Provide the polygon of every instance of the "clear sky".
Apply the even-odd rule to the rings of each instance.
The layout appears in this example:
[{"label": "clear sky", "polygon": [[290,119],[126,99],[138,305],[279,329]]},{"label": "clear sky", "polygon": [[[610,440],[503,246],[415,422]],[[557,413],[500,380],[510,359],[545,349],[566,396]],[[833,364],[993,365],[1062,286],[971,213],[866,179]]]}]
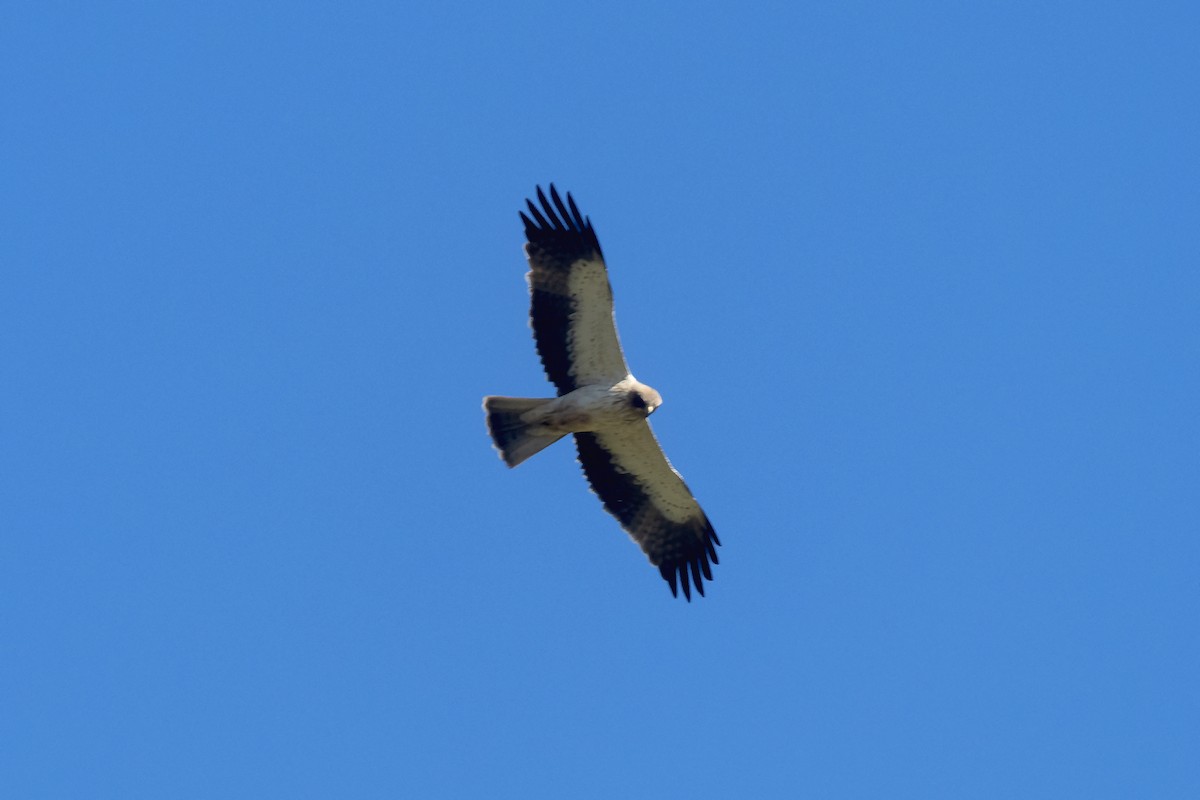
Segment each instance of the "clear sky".
[{"label": "clear sky", "polygon": [[[3,798],[454,797],[589,798],[1200,798],[1200,14],[1194,3],[12,3],[0,26],[0,790]],[[479,404],[484,394],[548,394],[529,333],[519,208],[539,182],[571,191],[595,225],[609,262],[621,334],[634,373],[665,396],[653,426],[725,543],[706,599],[677,600],[588,489],[566,441],[510,472],[491,449]]]}]

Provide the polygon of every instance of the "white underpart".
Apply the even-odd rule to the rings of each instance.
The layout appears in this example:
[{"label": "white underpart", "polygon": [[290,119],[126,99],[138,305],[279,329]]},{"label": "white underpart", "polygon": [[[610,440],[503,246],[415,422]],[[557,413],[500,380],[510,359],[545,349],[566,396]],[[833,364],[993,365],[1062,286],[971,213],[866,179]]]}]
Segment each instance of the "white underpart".
[{"label": "white underpart", "polygon": [[647,421],[632,425],[627,425],[600,433],[601,441],[614,456],[614,463],[619,471],[637,476],[639,484],[663,516],[675,522],[683,522],[698,518],[702,513],[697,502],[680,475],[669,462],[653,434]]},{"label": "white underpart", "polygon": [[568,332],[568,348],[572,355],[573,362],[571,370],[577,386],[600,384],[611,386],[629,375],[630,371],[625,361],[618,337],[613,312],[612,295],[604,263],[598,260],[579,260],[572,265],[569,280],[569,292],[574,301],[575,310]]},{"label": "white underpart", "polygon": [[548,402],[529,412],[522,418],[529,423],[541,426],[546,433],[558,434],[564,433],[606,431],[630,425],[638,419],[628,400],[629,383],[633,381],[632,376],[613,385],[599,384],[585,386]]},{"label": "white underpart", "polygon": [[[547,432],[594,431],[611,454],[617,470],[633,476],[662,515],[671,521],[682,523],[699,518],[703,513],[680,475],[669,463],[645,419],[629,419],[627,400],[619,397],[634,379],[625,360],[616,329],[611,288],[603,261],[585,259],[572,263],[567,288],[576,308],[568,330],[568,347],[573,360],[571,372],[579,388],[539,408],[537,421],[548,422]],[[589,419],[581,428],[564,425],[574,414],[587,415]]]}]

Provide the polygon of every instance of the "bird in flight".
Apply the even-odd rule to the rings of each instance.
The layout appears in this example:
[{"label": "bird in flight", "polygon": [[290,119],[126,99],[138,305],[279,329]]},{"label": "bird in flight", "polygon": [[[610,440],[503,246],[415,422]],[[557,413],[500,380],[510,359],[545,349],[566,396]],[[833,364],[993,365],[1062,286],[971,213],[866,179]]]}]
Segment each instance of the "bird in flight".
[{"label": "bird in flight", "polygon": [[558,392],[555,398],[486,396],[483,404],[489,432],[503,462],[512,468],[568,434],[574,435],[579,461],[593,491],[659,571],[676,597],[679,587],[690,602],[692,586],[703,596],[703,580],[712,580],[711,565],[719,562],[715,548],[720,544],[714,528],[677,471],[671,466],[649,426],[648,417],[663,403],[659,392],[633,378],[622,351],[614,321],[612,293],[605,262],[590,219],[582,215],[569,192],[565,203],[551,183],[549,197],[537,187],[538,205],[527,199],[528,215],[521,213],[527,240],[525,251],[530,267],[527,277],[531,294],[531,326],[545,373]]}]

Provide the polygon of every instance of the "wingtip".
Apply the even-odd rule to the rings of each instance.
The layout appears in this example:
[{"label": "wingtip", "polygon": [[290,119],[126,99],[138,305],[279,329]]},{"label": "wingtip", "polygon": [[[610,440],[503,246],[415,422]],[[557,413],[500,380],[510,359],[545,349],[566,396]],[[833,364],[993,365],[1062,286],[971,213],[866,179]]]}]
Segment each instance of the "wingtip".
[{"label": "wingtip", "polygon": [[675,570],[667,565],[662,565],[659,569],[663,578],[668,584],[673,597],[677,597],[678,593],[677,580]]},{"label": "wingtip", "polygon": [[567,229],[572,229],[578,227],[575,220],[560,196],[553,184],[550,184],[550,195],[556,209],[564,224]]}]

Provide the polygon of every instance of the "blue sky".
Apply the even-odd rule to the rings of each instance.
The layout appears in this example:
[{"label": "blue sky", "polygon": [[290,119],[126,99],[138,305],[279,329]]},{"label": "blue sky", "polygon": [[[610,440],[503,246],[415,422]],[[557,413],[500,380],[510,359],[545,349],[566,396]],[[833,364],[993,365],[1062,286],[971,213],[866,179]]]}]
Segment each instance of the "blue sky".
[{"label": "blue sky", "polygon": [[[599,4],[261,4],[21,4],[4,12],[0,173],[0,529],[0,795],[17,798],[384,797],[1192,798],[1200,795],[1200,365],[1198,12],[1188,3]],[[586,488],[567,442],[509,472],[490,449],[479,405],[483,394],[547,394],[529,333],[519,208],[536,184],[573,192],[604,243],[630,365],[666,399],[653,426],[725,543],[706,599],[678,601]]]}]

